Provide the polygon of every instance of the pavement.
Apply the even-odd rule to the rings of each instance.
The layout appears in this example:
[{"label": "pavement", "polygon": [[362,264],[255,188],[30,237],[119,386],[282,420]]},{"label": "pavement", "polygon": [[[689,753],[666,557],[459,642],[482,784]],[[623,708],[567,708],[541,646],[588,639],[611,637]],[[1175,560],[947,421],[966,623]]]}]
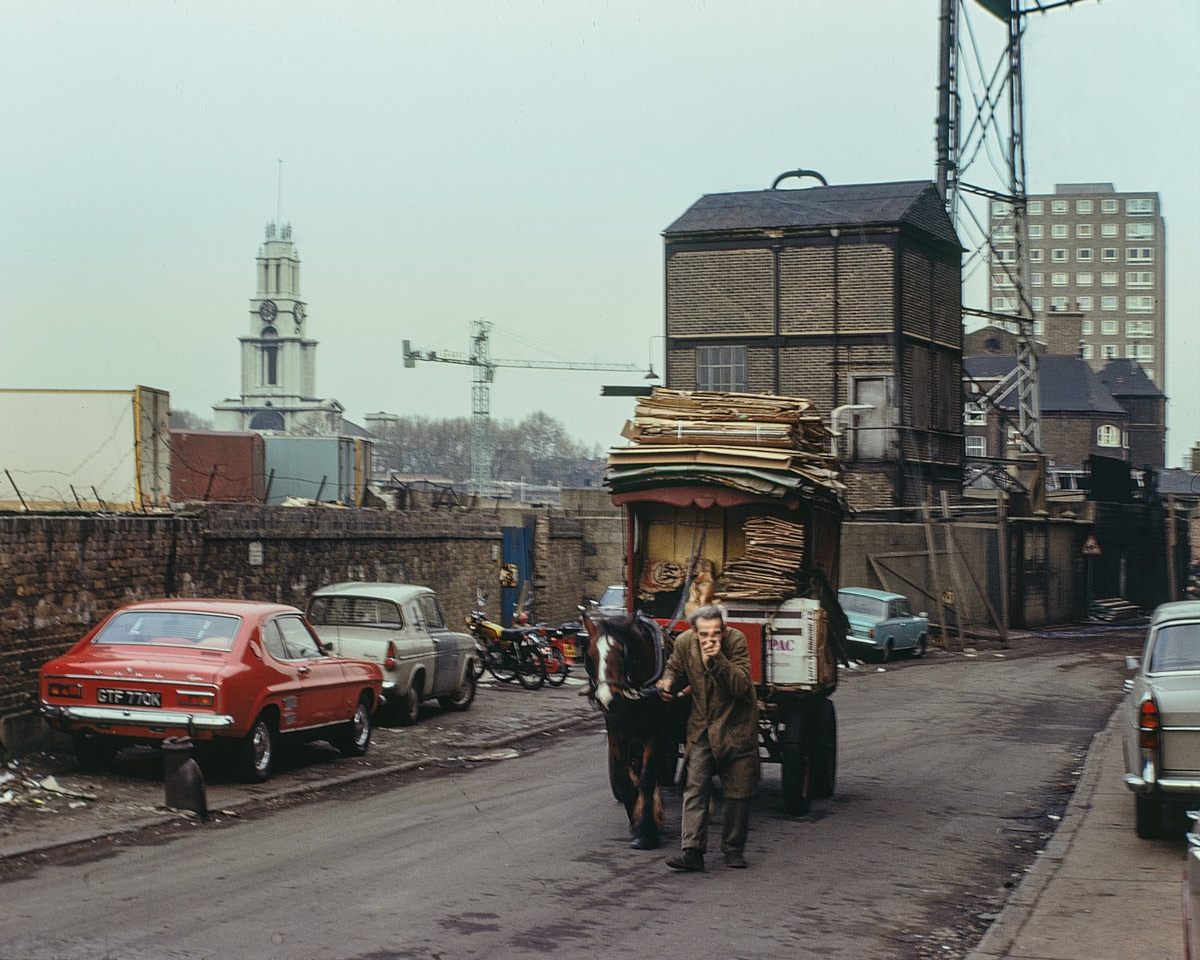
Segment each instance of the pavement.
[{"label": "pavement", "polygon": [[1080,780],[1056,831],[968,960],[1173,960],[1184,957],[1181,892],[1186,842],[1182,825],[1166,839],[1142,840],[1135,835],[1133,796],[1120,779],[1124,771],[1118,709],[1093,740]]},{"label": "pavement", "polygon": [[[1182,826],[1167,839],[1138,840],[1133,829],[1133,798],[1121,780],[1123,769],[1116,713],[1094,738],[1075,791],[1057,829],[967,960],[1172,960],[1183,957],[1180,887],[1185,843]],[[210,818],[237,817],[305,793],[430,766],[502,760],[506,750],[536,738],[560,736],[573,729],[600,729],[600,719],[572,676],[564,688],[523,691],[518,685],[484,685],[471,711],[448,714],[427,706],[418,725],[400,728],[378,727],[369,756],[352,762],[319,745],[308,746],[267,784],[208,783]],[[161,798],[161,762],[155,751],[123,753],[117,777],[91,778],[79,773],[72,759],[48,754],[0,767],[0,772],[16,775],[0,787],[0,796],[15,787],[16,802],[0,807],[0,866],[69,846],[121,843],[122,837],[153,826],[181,822],[180,814],[155,803]]]}]

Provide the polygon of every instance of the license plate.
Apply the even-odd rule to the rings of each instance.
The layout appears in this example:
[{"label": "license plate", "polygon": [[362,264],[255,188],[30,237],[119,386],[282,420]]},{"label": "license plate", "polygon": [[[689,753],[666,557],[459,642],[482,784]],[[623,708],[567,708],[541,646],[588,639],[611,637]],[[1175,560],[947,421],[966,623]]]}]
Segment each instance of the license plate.
[{"label": "license plate", "polygon": [[562,645],[562,651],[565,657],[574,659],[577,656],[575,644],[568,642],[564,642]]},{"label": "license plate", "polygon": [[103,704],[162,708],[162,693],[154,691],[127,690],[108,688],[100,688],[97,692],[97,702]]}]

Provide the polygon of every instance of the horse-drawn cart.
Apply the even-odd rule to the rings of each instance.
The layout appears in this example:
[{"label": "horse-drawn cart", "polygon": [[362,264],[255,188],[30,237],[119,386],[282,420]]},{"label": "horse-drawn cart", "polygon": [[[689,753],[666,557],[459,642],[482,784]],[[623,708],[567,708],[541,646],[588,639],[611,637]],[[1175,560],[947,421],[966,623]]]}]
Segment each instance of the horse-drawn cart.
[{"label": "horse-drawn cart", "polygon": [[[656,389],[624,432],[635,443],[610,451],[608,481],[614,503],[625,508],[626,581],[629,610],[642,612],[673,633],[687,628],[686,615],[699,606],[714,601],[726,608],[728,624],[746,634],[760,709],[760,757],[780,764],[784,807],[790,814],[807,814],[812,798],[833,795],[837,754],[836,714],[831,696],[837,686],[837,661],[844,658],[846,623],[837,601],[842,495],[825,428],[803,400],[753,395],[688,393]],[[643,424],[668,423],[665,443]]]}]

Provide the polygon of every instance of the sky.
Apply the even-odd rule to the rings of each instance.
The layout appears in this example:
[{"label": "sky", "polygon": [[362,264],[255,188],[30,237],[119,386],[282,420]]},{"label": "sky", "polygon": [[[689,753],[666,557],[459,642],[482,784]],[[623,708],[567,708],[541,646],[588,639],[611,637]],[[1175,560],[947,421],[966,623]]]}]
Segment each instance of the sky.
[{"label": "sky", "polygon": [[[419,350],[467,350],[470,321],[491,321],[496,358],[661,365],[663,302],[662,230],[705,193],[766,188],[782,170],[813,167],[834,184],[934,178],[938,0],[575,2],[182,3],[44,0],[0,10],[0,212],[0,387],[126,389],[140,383],[170,390],[173,407],[211,416],[211,404],[240,393],[239,336],[246,334],[256,252],[278,207],[299,248],[309,336],[317,338],[317,393],[341,401],[352,421],[376,411],[439,417],[468,416],[470,368],[432,363],[403,368],[402,340]],[[1026,149],[1029,192],[1049,192],[1059,182],[1110,181],[1120,190],[1158,190],[1168,228],[1168,466],[1178,466],[1200,435],[1200,7],[1194,0],[1089,0],[1029,19],[1025,48]],[[599,397],[601,383],[645,383],[641,374],[498,369],[490,398],[494,418],[514,420],[545,409],[587,444],[615,444],[633,401]],[[969,17],[991,65],[1005,28],[977,9]],[[966,301],[983,306],[982,275],[968,283]]]}]

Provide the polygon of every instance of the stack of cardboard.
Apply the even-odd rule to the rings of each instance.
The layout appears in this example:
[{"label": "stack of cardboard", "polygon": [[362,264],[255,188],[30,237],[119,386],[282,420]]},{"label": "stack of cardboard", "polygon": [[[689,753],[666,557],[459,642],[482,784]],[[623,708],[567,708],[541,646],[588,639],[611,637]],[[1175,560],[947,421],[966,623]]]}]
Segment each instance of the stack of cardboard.
[{"label": "stack of cardboard", "polygon": [[632,442],[629,447],[610,449],[607,483],[614,492],[680,484],[716,484],[760,495],[778,497],[801,494],[838,497],[844,488],[837,476],[836,463],[829,449],[830,434],[807,400],[769,395],[686,391],[655,388],[650,396],[639,401],[633,418],[621,433]]},{"label": "stack of cardboard", "polygon": [[747,520],[745,524],[746,550],[742,556],[728,562],[725,568],[721,596],[723,600],[771,600],[780,599],[794,594],[804,555],[804,525],[772,517],[760,517]]}]

